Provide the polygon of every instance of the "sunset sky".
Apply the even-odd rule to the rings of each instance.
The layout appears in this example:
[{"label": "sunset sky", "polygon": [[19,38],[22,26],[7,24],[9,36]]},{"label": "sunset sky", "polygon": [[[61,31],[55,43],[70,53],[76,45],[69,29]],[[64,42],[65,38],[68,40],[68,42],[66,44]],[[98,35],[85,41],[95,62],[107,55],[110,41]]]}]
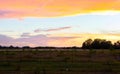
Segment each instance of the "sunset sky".
[{"label": "sunset sky", "polygon": [[89,38],[94,39],[94,38],[98,38],[110,40],[113,42],[120,40],[120,0],[0,0],[0,45],[7,46],[11,45],[18,46],[32,46],[30,47],[39,46],[55,46],[59,47],[64,46],[81,46],[83,41],[84,41]]}]

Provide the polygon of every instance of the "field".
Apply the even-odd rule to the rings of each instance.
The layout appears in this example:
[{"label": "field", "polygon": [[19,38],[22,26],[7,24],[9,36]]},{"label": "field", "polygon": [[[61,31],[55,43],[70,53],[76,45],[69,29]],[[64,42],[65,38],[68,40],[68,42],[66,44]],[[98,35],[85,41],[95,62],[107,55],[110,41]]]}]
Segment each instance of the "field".
[{"label": "field", "polygon": [[36,51],[30,50],[26,50],[22,51],[0,51],[0,74],[120,74],[120,50],[41,50],[43,51],[35,50]]}]

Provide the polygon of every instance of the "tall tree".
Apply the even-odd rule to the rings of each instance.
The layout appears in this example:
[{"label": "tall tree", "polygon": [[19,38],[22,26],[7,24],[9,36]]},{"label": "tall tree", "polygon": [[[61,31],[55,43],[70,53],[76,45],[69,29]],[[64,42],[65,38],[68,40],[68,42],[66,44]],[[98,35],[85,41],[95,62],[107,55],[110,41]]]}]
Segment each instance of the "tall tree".
[{"label": "tall tree", "polygon": [[113,46],[114,46],[115,49],[120,49],[120,40],[116,42],[115,42]]},{"label": "tall tree", "polygon": [[95,49],[110,49],[112,46],[112,42],[110,41],[104,40],[106,39],[94,39],[93,41],[90,39],[89,39],[84,42],[83,43],[82,48],[87,49],[92,49],[90,48]]},{"label": "tall tree", "polygon": [[91,40],[93,39],[88,39],[82,44],[82,48],[89,49],[91,48],[91,45],[93,41]]}]

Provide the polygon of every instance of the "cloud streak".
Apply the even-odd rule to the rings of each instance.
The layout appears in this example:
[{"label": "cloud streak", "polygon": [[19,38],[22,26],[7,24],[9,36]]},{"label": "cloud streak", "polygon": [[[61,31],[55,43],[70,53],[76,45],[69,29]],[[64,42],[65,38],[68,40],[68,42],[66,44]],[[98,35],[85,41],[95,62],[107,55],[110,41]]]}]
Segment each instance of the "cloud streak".
[{"label": "cloud streak", "polygon": [[35,33],[44,32],[48,32],[59,31],[69,29],[72,27],[58,27],[60,28],[56,28],[44,30],[38,29],[34,30]]},{"label": "cloud streak", "polygon": [[120,11],[120,0],[70,0],[72,1],[68,0],[15,0],[17,1],[9,0],[0,0],[0,15],[6,15],[4,16],[0,16],[2,18],[16,18],[33,17],[52,17],[63,16],[79,14],[89,13],[93,12],[106,11]]},{"label": "cloud streak", "polygon": [[23,37],[30,37],[31,36],[30,33],[24,33],[20,36]]}]

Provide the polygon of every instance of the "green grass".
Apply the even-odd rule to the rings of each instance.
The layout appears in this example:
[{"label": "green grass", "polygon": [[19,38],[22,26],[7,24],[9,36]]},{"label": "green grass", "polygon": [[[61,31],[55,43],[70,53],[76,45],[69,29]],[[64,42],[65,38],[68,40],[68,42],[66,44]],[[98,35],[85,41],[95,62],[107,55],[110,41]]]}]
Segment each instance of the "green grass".
[{"label": "green grass", "polygon": [[24,74],[77,74],[75,73],[82,74],[120,74],[120,51],[118,50],[92,50],[88,51],[84,50],[86,51],[17,51],[0,51],[0,73],[5,74]]}]

